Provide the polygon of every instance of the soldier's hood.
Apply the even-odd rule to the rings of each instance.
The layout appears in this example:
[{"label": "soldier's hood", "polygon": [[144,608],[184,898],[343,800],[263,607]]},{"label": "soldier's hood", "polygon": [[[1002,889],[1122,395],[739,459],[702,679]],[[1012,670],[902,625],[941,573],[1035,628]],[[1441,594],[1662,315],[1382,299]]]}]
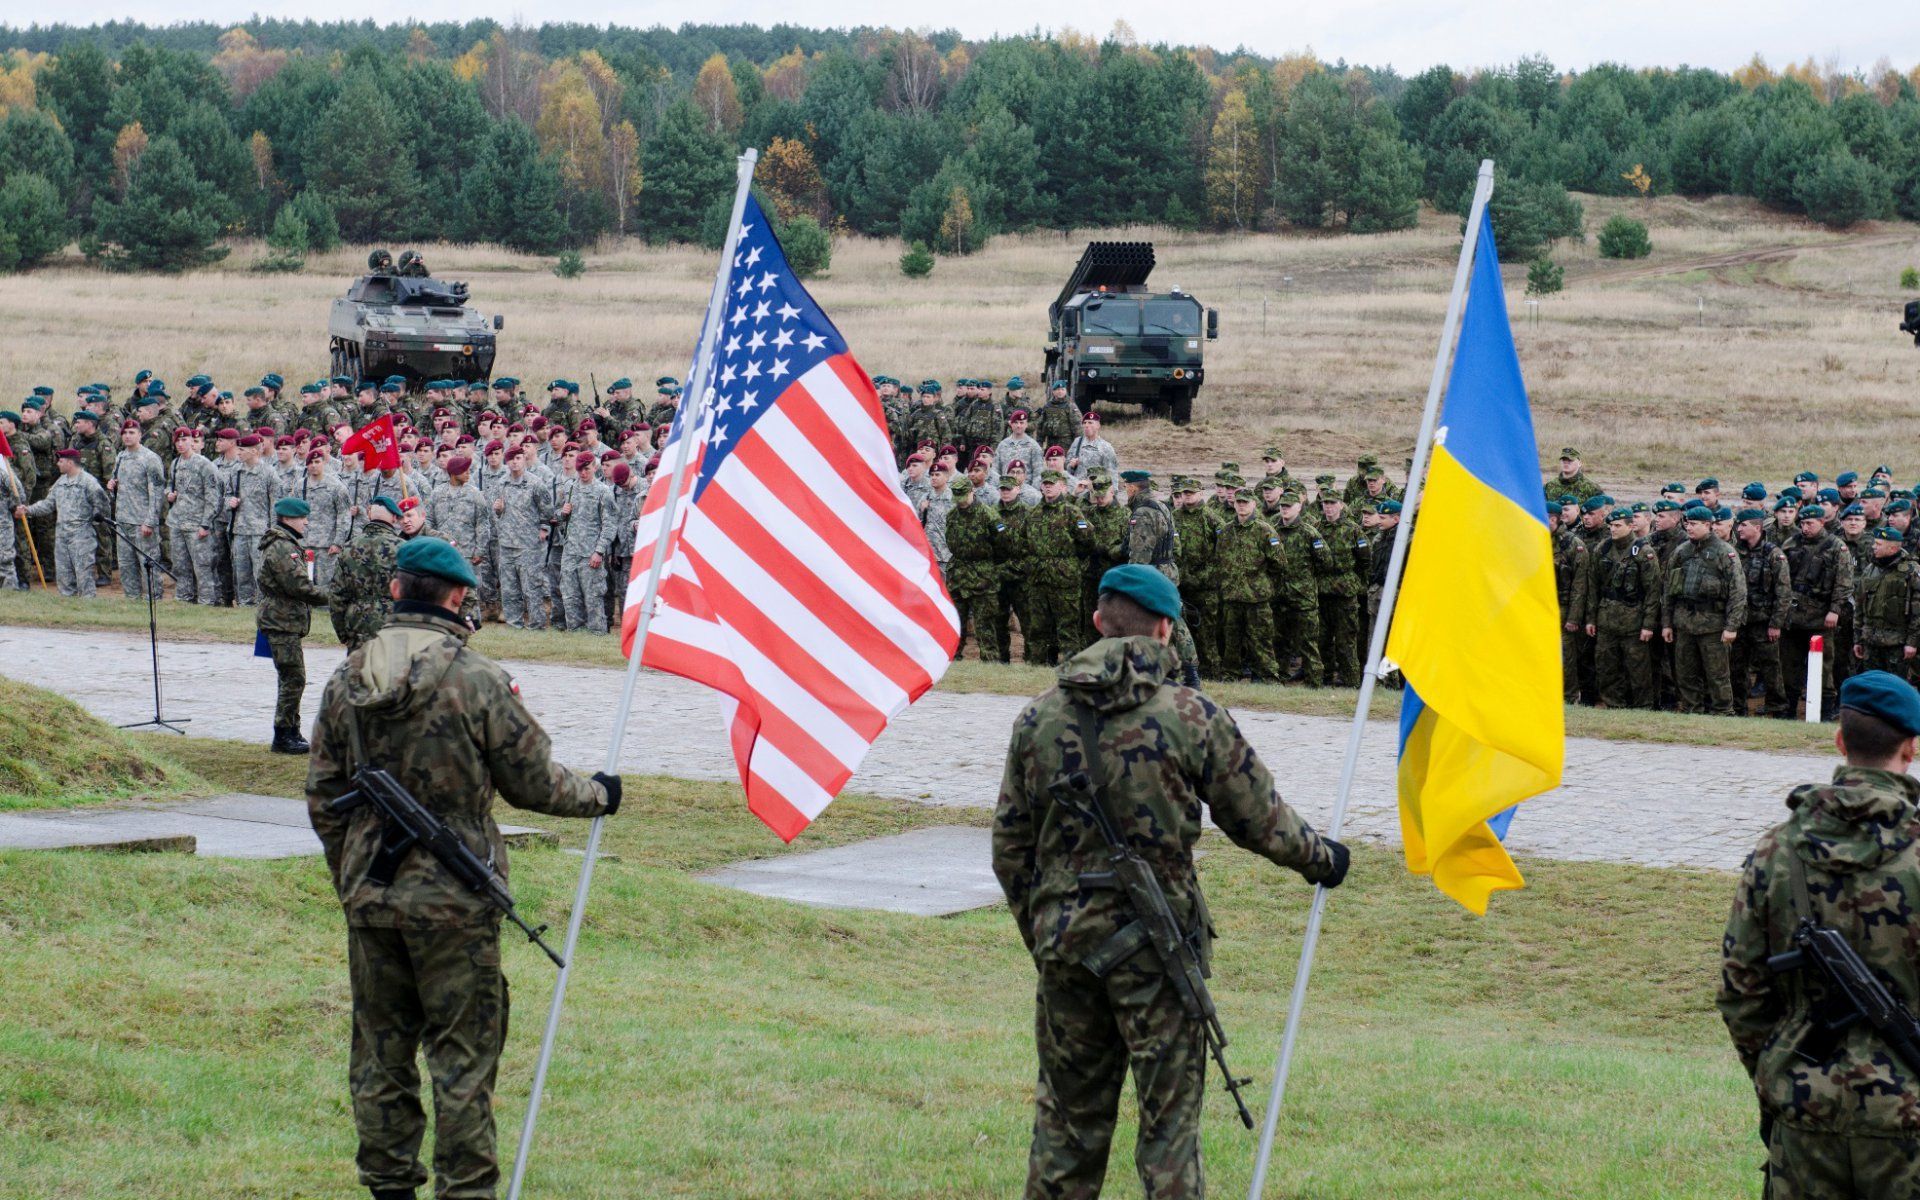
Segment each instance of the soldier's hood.
[{"label": "soldier's hood", "polygon": [[1177,657],[1169,646],[1147,635],[1125,638],[1104,638],[1076,654],[1057,669],[1057,685],[1061,692],[1103,713],[1129,710],[1146,702],[1160,687],[1174,680]]},{"label": "soldier's hood", "polygon": [[1904,773],[1842,765],[1829,784],[1805,785],[1793,791],[1786,802],[1793,811],[1785,830],[1787,845],[1806,862],[1832,872],[1847,873],[1875,868],[1911,845],[1920,831],[1920,781]]},{"label": "soldier's hood", "polygon": [[345,692],[348,703],[370,717],[388,719],[406,718],[427,701],[447,674],[463,645],[456,624],[435,617],[409,616],[397,618],[348,658],[342,669],[346,672]]}]

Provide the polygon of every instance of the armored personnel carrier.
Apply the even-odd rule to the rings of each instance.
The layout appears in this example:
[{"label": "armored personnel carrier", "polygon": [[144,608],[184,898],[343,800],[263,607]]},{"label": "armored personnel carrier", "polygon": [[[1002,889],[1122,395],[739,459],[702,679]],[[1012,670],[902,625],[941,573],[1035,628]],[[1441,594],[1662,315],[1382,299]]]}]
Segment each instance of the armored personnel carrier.
[{"label": "armored personnel carrier", "polygon": [[1151,291],[1145,284],[1155,265],[1154,245],[1143,242],[1091,242],[1050,308],[1046,368],[1048,380],[1064,379],[1081,410],[1117,402],[1138,404],[1183,425],[1191,419],[1193,400],[1204,380],[1203,343],[1218,337],[1218,314],[1176,286],[1164,292]]},{"label": "armored personnel carrier", "polygon": [[384,250],[369,255],[369,273],[358,278],[343,297],[333,300],[329,322],[331,371],[357,380],[401,375],[412,382],[443,378],[488,382],[496,356],[496,333],[505,323],[499,314],[489,318],[470,308],[468,284],[431,278],[424,263],[412,250],[402,253],[398,266]]}]

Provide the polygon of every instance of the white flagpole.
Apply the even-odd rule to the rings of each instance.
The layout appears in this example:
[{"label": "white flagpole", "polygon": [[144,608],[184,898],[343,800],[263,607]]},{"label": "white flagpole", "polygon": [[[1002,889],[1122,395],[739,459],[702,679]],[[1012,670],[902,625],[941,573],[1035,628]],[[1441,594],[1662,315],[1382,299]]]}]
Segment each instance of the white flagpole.
[{"label": "white flagpole", "polygon": [[[1404,568],[1410,533],[1427,466],[1448,370],[1476,252],[1481,220],[1493,187],[1493,160],[1482,160],[1430,383],[1411,469],[1369,649],[1327,836],[1337,840],[1344,822],[1376,680],[1380,672],[1391,617]],[[1270,1158],[1328,893],[1324,887],[1316,887],[1311,907],[1249,1191],[1249,1200],[1260,1200]]]},{"label": "white flagpole", "polygon": [[[656,479],[654,486],[668,487],[661,513],[661,523],[638,612],[636,633],[622,690],[615,712],[604,770],[609,774],[617,773],[622,745],[681,491],[679,480],[688,464],[709,390],[707,366],[718,338],[726,294],[725,284],[737,246],[758,152],[750,147],[737,159],[737,183],[729,227],[710,296],[703,336],[695,357],[687,388],[693,407],[682,416],[683,427],[675,459],[665,479]],[[572,964],[605,819],[597,816],[591,823],[559,968],[509,1187],[508,1200],[519,1200]]]}]

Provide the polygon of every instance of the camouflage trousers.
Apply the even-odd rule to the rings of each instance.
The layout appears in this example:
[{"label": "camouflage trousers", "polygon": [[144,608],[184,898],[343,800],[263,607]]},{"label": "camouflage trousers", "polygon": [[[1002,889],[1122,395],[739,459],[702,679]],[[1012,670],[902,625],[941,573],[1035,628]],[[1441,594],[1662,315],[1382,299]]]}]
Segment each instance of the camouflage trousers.
[{"label": "camouflage trousers", "polygon": [[56,529],[54,544],[55,575],[59,593],[64,596],[92,597],[97,594],[94,568],[99,542],[92,526],[83,524]]},{"label": "camouflage trousers", "polygon": [[1822,717],[1834,718],[1836,688],[1834,666],[1838,645],[1834,630],[1783,629],[1778,648],[1789,716],[1798,712],[1807,690],[1807,659],[1811,637],[1825,636],[1825,649],[1823,653],[1821,691],[1823,699]]},{"label": "camouflage trousers", "polygon": [[1582,646],[1586,639],[1583,631],[1568,632],[1563,629],[1561,636],[1562,668],[1563,672],[1563,698],[1567,704],[1577,703],[1580,694],[1579,659]]},{"label": "camouflage trousers", "polygon": [[1736,712],[1744,716],[1747,712],[1747,699],[1753,682],[1757,677],[1764,689],[1764,712],[1766,716],[1783,718],[1791,716],[1791,704],[1785,689],[1778,643],[1768,640],[1767,625],[1746,625],[1732,647],[1730,655],[1730,674]]},{"label": "camouflage trousers", "polygon": [[1026,1196],[1029,1200],[1093,1200],[1101,1192],[1123,1084],[1131,1064],[1139,1115],[1135,1162],[1146,1200],[1185,1200],[1205,1195],[1199,1139],[1206,1059],[1200,1025],[1188,1021],[1167,977],[1137,955],[1101,979],[1078,965],[1040,962],[1035,1025],[1039,1067]]},{"label": "camouflage trousers", "polygon": [[[120,579],[124,595],[130,598],[145,598],[149,591],[156,599],[162,593],[162,577],[159,571],[160,537],[157,531],[143,535],[138,526],[118,521],[115,537]],[[147,565],[147,559],[153,560],[153,568]]]},{"label": "camouflage trousers", "polygon": [[267,633],[267,643],[277,675],[277,685],[274,724],[275,729],[299,729],[301,704],[306,682],[303,647],[300,638],[296,635]]},{"label": "camouflage trousers", "polygon": [[220,600],[214,540],[212,536],[196,537],[197,530],[192,528],[175,528],[169,530],[175,579],[175,597],[179,602],[215,605]]},{"label": "camouflage trousers", "polygon": [[[57,553],[58,533],[56,519],[52,514],[29,519],[33,546],[37,549],[43,569],[53,567],[52,557]],[[101,582],[108,580],[111,564],[111,554],[104,545],[96,545],[97,565],[96,579]],[[21,566],[32,570],[32,554],[30,550],[22,548]]]},{"label": "camouflage trousers", "polygon": [[1907,678],[1911,662],[1904,654],[1904,644],[1889,645],[1867,645],[1863,647],[1864,656],[1852,660],[1852,669],[1855,674],[1870,670],[1879,670],[1891,673],[1901,678]]},{"label": "camouflage trousers", "polygon": [[1224,676],[1230,679],[1246,675],[1256,682],[1270,682],[1277,679],[1279,672],[1273,649],[1272,610],[1268,601],[1223,601],[1221,626],[1224,644],[1220,665]]},{"label": "camouflage trousers", "polygon": [[1078,562],[1072,559],[1036,559],[1029,570],[1026,588],[1028,622],[1023,621],[1022,628],[1026,638],[1025,662],[1053,665],[1079,649],[1077,632],[1080,595]]},{"label": "camouflage trousers", "polygon": [[[13,588],[17,586],[16,565],[16,554],[23,551],[22,539],[18,536],[21,521],[10,512],[3,514],[5,527],[0,529],[0,588]],[[0,490],[0,500],[6,499],[4,490]],[[26,568],[31,572],[31,564]]]},{"label": "camouflage trousers", "polygon": [[1197,587],[1183,587],[1181,591],[1183,617],[1187,623],[1196,648],[1197,667],[1202,675],[1209,678],[1219,678],[1222,672],[1221,659],[1222,604],[1217,593],[1210,589]]},{"label": "camouflage trousers", "polygon": [[1691,633],[1675,629],[1673,636],[1675,676],[1681,712],[1736,715],[1730,673],[1729,648],[1718,629],[1705,633]]},{"label": "camouflage trousers", "polygon": [[993,599],[993,592],[984,592],[951,594],[957,612],[960,635],[956,649],[956,659],[963,654],[970,623],[980,660],[984,662],[1001,662],[1000,649],[994,642],[987,627],[989,612]]},{"label": "camouflage trousers", "polygon": [[231,538],[230,549],[234,587],[233,598],[237,605],[253,606],[256,602],[257,594],[256,575],[259,558],[258,533],[236,531]]},{"label": "camouflage trousers", "polygon": [[499,1177],[492,1101],[499,1060],[507,1032],[509,995],[501,964],[497,926],[424,930],[348,927],[348,943],[352,1001],[352,1032],[349,1075],[358,1144],[359,1184],[370,1189],[414,1189],[428,1180],[418,1156],[426,1129],[417,1056],[424,1049],[434,1102],[436,1196],[441,1200],[493,1200]]},{"label": "camouflage trousers", "polygon": [[314,584],[323,591],[330,590],[339,565],[340,555],[328,555],[325,545],[311,548],[313,554]]},{"label": "camouflage trousers", "polygon": [[606,566],[592,567],[587,556],[564,559],[560,564],[561,592],[566,628],[573,630],[586,629],[595,633],[606,633],[608,629],[605,607]]},{"label": "camouflage trousers", "polygon": [[547,596],[552,600],[551,625],[562,630],[574,627],[568,622],[565,606],[565,571],[562,565],[565,558],[564,543],[549,543],[549,553],[543,560],[542,572],[545,582]]},{"label": "camouflage trousers", "polygon": [[503,547],[500,551],[502,611],[504,619],[510,626],[540,629],[547,628],[547,580],[545,570],[545,552],[543,548],[511,549]]},{"label": "camouflage trousers", "polygon": [[1298,659],[1301,665],[1300,682],[1309,687],[1323,687],[1325,676],[1320,651],[1320,616],[1317,600],[1313,604],[1301,605],[1280,601],[1273,602],[1274,642],[1275,657],[1282,672],[1289,673],[1293,660]]},{"label": "camouflage trousers", "polygon": [[1634,630],[1624,633],[1599,632],[1593,640],[1593,669],[1599,700],[1611,708],[1651,708],[1657,698],[1651,645],[1640,640],[1640,631]]},{"label": "camouflage trousers", "polygon": [[1320,655],[1328,680],[1344,687],[1358,686],[1360,666],[1355,649],[1360,618],[1357,597],[1324,591],[1319,597],[1320,613]]},{"label": "camouflage trousers", "polygon": [[1002,583],[986,602],[986,629],[977,634],[983,644],[991,638],[996,650],[996,656],[992,661],[1011,662],[1011,645],[1009,627],[1009,617],[1019,624],[1024,639],[1028,635],[1024,589],[1018,583]]},{"label": "camouflage trousers", "polygon": [[1800,1130],[1776,1123],[1771,1134],[1764,1200],[1858,1200],[1862,1198],[1903,1198],[1920,1196],[1920,1139],[1853,1137]]},{"label": "camouflage trousers", "polygon": [[1172,647],[1179,658],[1183,673],[1190,668],[1197,672],[1198,654],[1196,644],[1186,620],[1183,618],[1174,620],[1170,641]]}]

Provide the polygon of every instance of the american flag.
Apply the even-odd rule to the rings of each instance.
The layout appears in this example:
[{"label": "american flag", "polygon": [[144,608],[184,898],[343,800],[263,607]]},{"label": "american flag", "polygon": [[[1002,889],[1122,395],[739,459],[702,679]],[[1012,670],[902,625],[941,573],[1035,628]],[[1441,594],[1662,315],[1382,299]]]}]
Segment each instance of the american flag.
[{"label": "american flag", "polygon": [[676,416],[660,461],[675,463],[682,438],[698,438],[678,483],[650,488],[639,522],[623,618],[622,649],[631,656],[645,588],[669,493],[680,495],[642,663],[716,688],[749,808],[784,840],[791,841],[838,793],[892,717],[923,694],[944,673],[958,641],[958,617],[935,568],[926,536],[900,485],[878,396],[837,330],[796,278],[757,203],[749,196],[735,253],[726,269],[726,297],[712,358],[690,378],[706,380],[704,397],[688,396]]}]

